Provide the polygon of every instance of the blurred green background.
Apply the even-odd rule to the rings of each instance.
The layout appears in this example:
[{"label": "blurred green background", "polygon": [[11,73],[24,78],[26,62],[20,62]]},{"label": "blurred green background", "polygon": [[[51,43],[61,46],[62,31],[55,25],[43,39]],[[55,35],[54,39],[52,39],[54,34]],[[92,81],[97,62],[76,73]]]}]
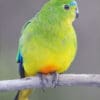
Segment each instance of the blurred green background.
[{"label": "blurred green background", "polygon": [[[34,15],[41,7],[47,0],[0,0],[0,80],[12,79],[19,78],[18,71],[18,67],[15,60],[18,44],[18,40],[20,36],[20,32],[22,25]],[[68,73],[100,73],[100,0],[77,0],[79,5],[80,15],[79,20],[78,18],[75,22],[75,27],[77,31],[78,43],[78,52],[76,58],[71,67],[67,72]],[[44,93],[39,89],[38,89],[31,95],[30,100],[100,100],[100,88],[90,87],[59,87],[55,89],[47,89]],[[13,100],[14,97],[16,93],[16,91],[11,91],[13,92],[0,92],[0,100]]]}]

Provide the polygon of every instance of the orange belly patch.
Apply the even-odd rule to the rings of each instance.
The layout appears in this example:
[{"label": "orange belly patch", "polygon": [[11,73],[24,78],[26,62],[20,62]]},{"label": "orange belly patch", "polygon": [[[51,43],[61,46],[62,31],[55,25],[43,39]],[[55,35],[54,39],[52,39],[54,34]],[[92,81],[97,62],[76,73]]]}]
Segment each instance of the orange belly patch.
[{"label": "orange belly patch", "polygon": [[57,71],[57,67],[55,66],[44,66],[46,67],[42,67],[40,71],[41,73],[46,74],[47,74]]}]

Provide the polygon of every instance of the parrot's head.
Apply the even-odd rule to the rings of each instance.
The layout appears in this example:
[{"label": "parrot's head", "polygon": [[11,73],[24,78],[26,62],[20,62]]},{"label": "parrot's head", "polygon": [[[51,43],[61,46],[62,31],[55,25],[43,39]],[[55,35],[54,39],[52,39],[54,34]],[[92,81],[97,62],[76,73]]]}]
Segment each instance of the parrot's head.
[{"label": "parrot's head", "polygon": [[55,18],[56,21],[57,19],[60,20],[64,20],[71,23],[79,16],[79,12],[77,2],[74,0],[49,0],[49,1],[44,8],[46,12],[46,16],[50,17],[48,18],[53,18],[51,17]]}]

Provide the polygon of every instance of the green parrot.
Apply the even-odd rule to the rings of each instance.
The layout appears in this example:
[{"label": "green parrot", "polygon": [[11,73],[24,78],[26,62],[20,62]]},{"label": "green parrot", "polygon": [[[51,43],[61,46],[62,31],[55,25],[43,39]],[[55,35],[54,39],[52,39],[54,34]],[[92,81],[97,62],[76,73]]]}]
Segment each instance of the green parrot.
[{"label": "green parrot", "polygon": [[[73,25],[74,20],[78,17],[79,13],[77,3],[75,0],[49,0],[48,2],[44,4],[44,5],[38,13],[24,25],[21,32],[21,36],[19,40],[19,44],[18,51],[16,59],[19,65],[19,71],[21,78],[25,77],[34,76],[38,74],[39,73],[47,75],[49,74],[56,73],[62,73],[66,71],[67,71],[75,57],[77,49],[77,39],[75,31]],[[18,91],[17,96],[16,94],[15,100],[29,100],[28,97],[31,92],[31,89],[24,89],[26,90],[22,90]]]}]

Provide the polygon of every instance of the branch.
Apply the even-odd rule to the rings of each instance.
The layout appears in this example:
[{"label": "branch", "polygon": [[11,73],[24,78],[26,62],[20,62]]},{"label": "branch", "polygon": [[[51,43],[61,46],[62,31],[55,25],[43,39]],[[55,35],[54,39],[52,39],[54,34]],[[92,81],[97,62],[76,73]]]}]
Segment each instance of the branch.
[{"label": "branch", "polygon": [[[61,74],[58,76],[57,85],[58,86],[89,86],[89,87],[91,86],[100,87],[100,74]],[[18,90],[30,88],[42,88],[40,87],[46,88],[52,87],[52,84],[50,87],[50,84],[48,83],[49,85],[47,85],[44,87],[41,85],[41,81],[39,77],[40,76],[36,76],[34,77],[30,77],[21,79],[7,80],[0,81],[0,91],[5,91]],[[51,80],[52,78],[51,79],[50,75],[45,76],[49,79],[47,80]]]}]

